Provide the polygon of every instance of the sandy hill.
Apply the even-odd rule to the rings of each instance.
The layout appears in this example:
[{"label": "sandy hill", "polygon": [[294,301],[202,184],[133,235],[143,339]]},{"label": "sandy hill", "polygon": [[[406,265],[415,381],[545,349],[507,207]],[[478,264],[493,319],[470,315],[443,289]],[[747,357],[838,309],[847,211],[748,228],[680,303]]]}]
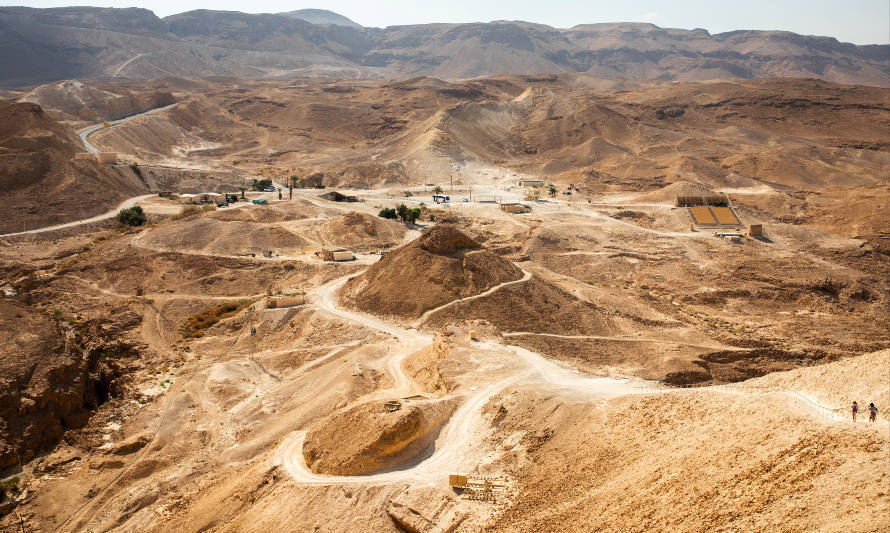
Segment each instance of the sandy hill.
[{"label": "sandy hill", "polygon": [[704,30],[665,29],[649,24],[625,23],[581,25],[566,29],[518,21],[456,24],[425,24],[366,29],[335,13],[311,9],[279,14],[251,14],[229,11],[195,10],[160,19],[148,10],[71,7],[50,9],[0,8],[0,27],[8,38],[0,49],[0,85],[21,85],[84,76],[124,76],[144,78],[157,76],[220,75],[258,78],[308,74],[370,79],[426,75],[456,80],[501,73],[530,74],[545,72],[585,73],[604,78],[687,80],[789,76],[816,77],[837,82],[890,86],[887,45],[857,46],[828,37],[806,36],[780,31],[738,31],[712,35]]},{"label": "sandy hill", "polygon": [[440,225],[434,227],[420,238],[388,254],[362,274],[351,279],[345,284],[339,295],[341,302],[350,307],[374,314],[407,318],[416,318],[426,311],[454,300],[474,295],[505,282],[522,278],[520,269],[504,259],[480,248],[479,244],[452,226]]},{"label": "sandy hill", "polygon": [[220,220],[216,218],[196,216],[175,223],[162,225],[151,230],[139,241],[142,245],[155,250],[200,253],[229,256],[240,254],[251,254],[261,255],[264,251],[271,250],[277,254],[290,255],[309,253],[317,248],[313,243],[283,227],[239,220]]},{"label": "sandy hill", "polygon": [[682,181],[678,181],[657,190],[640,195],[636,200],[640,202],[665,203],[674,203],[677,196],[708,196],[716,194],[715,192],[698,184]]},{"label": "sandy hill", "polygon": [[315,240],[329,246],[342,247],[358,250],[381,247],[401,243],[407,230],[404,224],[363,213],[350,212],[342,216],[334,218],[321,224],[314,224],[312,227]]},{"label": "sandy hill", "polygon": [[0,126],[0,233],[6,233],[85,218],[107,211],[125,199],[146,191],[147,185],[128,169],[99,164],[91,160],[73,160],[75,152],[83,150],[78,137],[48,116],[39,105],[31,103],[16,103],[0,100],[0,116],[5,117]]}]

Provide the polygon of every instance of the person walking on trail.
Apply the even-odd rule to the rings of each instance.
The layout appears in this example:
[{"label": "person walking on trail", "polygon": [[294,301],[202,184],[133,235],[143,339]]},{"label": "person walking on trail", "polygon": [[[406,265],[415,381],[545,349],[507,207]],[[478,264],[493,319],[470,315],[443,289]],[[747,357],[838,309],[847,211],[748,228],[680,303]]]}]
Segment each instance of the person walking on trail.
[{"label": "person walking on trail", "polygon": [[856,401],[853,401],[851,408],[851,410],[854,423],[855,423],[858,412],[859,407]]},{"label": "person walking on trail", "polygon": [[878,411],[878,410],[874,405],[873,403],[870,403],[868,408],[869,412],[869,421],[873,423],[874,421],[875,423]]},{"label": "person walking on trail", "polygon": [[281,200],[282,200],[282,193],[280,189],[279,188],[278,195],[278,199]]}]

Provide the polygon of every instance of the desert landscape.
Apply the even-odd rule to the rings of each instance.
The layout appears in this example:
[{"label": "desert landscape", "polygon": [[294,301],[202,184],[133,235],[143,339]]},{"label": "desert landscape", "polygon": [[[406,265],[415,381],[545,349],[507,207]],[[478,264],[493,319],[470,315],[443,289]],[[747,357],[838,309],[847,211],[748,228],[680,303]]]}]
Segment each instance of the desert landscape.
[{"label": "desert landscape", "polygon": [[[890,497],[890,46],[836,44],[861,63],[802,72],[780,37],[593,24],[560,31],[527,23],[367,28],[323,9],[272,15],[196,11],[159,19],[145,10],[0,8],[0,27],[15,22],[18,39],[57,30],[52,44],[126,41],[128,47],[68,65],[22,64],[0,92],[0,481],[0,531],[287,531],[416,533],[630,531],[887,531]],[[681,39],[693,53],[653,62],[588,55],[614,41],[649,47]],[[504,64],[492,50],[530,32],[539,41],[574,47],[561,63],[518,56]],[[734,55],[715,68],[712,40],[726,47],[757,36],[775,46],[753,58]],[[431,69],[416,39],[447,39],[455,40]],[[464,64],[455,42],[480,38],[490,53]],[[235,28],[256,49],[233,51]],[[259,44],[250,35],[271,28],[278,33]],[[830,38],[800,37],[799,46],[823,43]],[[188,41],[194,44],[193,64],[182,62]]]}]

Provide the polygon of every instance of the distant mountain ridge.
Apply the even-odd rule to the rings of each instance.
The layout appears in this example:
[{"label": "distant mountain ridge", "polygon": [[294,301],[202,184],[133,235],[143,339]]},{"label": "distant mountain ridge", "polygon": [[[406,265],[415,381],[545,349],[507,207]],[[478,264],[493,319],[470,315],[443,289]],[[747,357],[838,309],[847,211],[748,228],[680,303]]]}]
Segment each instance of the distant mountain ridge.
[{"label": "distant mountain ridge", "polygon": [[348,18],[332,11],[321,9],[302,9],[278,14],[281,15],[304,20],[314,24],[330,24],[340,26],[359,28],[363,27]]},{"label": "distant mountain ridge", "polygon": [[786,77],[820,78],[832,82],[890,87],[890,45],[853,45],[830,38],[775,31],[736,31],[711,35],[705,30],[668,29],[641,23],[584,24],[565,29],[524,22],[499,21],[490,23],[438,24],[365,28],[331,11],[307,9],[275,15],[203,10],[186,12],[161,19],[148,10],[80,7],[43,9],[0,6],[0,85],[10,87],[81,77],[232,76],[250,78],[313,76],[388,78],[419,76],[459,79],[503,73],[518,74],[577,72],[601,77],[693,81],[723,78]]}]

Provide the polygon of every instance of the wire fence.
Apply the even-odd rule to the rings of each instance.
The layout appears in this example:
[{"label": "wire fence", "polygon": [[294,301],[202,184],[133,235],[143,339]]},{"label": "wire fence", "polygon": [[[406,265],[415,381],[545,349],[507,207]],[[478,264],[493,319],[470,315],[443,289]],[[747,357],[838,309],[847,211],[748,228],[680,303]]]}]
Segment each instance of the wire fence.
[{"label": "wire fence", "polygon": [[640,393],[660,393],[692,389],[702,389],[727,392],[733,392],[751,394],[761,394],[780,393],[788,395],[803,403],[809,408],[830,419],[837,420],[844,418],[848,409],[831,407],[822,404],[800,392],[782,388],[776,385],[769,385],[765,386],[741,384],[736,383],[712,385],[705,384],[673,385],[668,385],[661,382],[648,382],[634,387]]}]

